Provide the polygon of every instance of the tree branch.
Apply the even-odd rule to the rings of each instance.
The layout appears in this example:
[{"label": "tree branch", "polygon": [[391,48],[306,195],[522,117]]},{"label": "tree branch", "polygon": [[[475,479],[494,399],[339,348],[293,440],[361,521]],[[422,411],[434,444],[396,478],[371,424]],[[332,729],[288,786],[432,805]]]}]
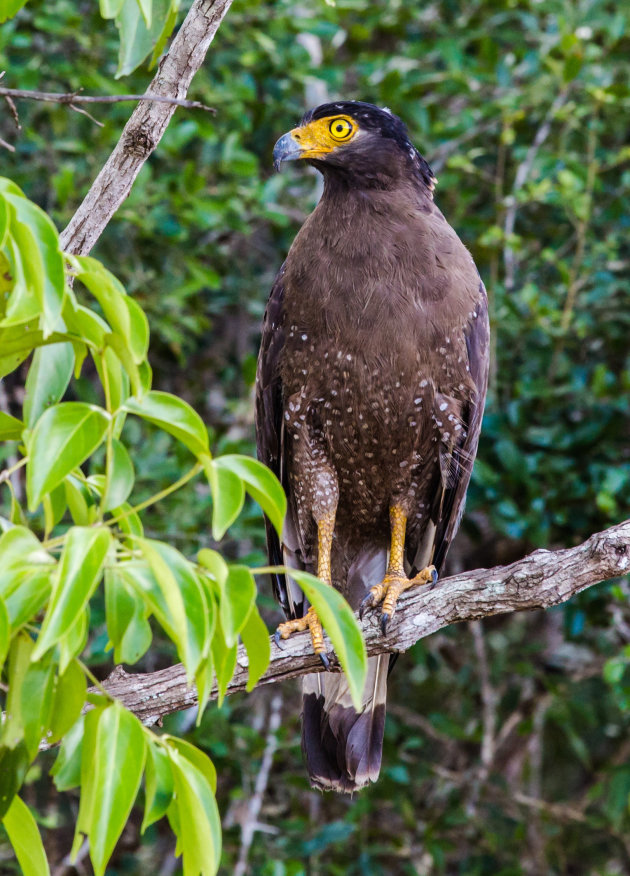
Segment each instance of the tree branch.
[{"label": "tree branch", "polygon": [[[184,99],[193,76],[202,64],[208,49],[233,0],[194,0],[188,13],[168,52],[160,62],[158,70],[145,95],[130,117],[115,148],[94,182],[84,200],[60,236],[62,249],[76,255],[89,253],[109,221],[126,198],[138,173],[159,142],[176,108],[171,99],[179,101]],[[156,101],[156,97],[170,99],[166,103]]]},{"label": "tree branch", "polygon": [[[538,550],[523,559],[508,566],[482,569],[444,579],[435,587],[414,588],[401,595],[396,613],[390,622],[386,638],[381,635],[377,612],[371,612],[364,618],[363,629],[368,655],[406,650],[419,640],[451,624],[504,613],[544,608],[562,603],[586,588],[630,571],[630,519],[591,537],[579,546],[556,551]],[[129,674],[118,666],[102,685],[149,726],[155,724],[165,715],[195,705],[197,701],[195,690],[187,686],[184,668],[180,665],[147,674]],[[321,661],[312,651],[309,633],[293,634],[282,651],[272,642],[271,663],[259,684],[267,684],[322,670]],[[247,656],[242,645],[238,649],[237,669],[228,687],[227,694],[244,691],[247,681]],[[217,696],[216,686],[211,695],[213,699]]]}]

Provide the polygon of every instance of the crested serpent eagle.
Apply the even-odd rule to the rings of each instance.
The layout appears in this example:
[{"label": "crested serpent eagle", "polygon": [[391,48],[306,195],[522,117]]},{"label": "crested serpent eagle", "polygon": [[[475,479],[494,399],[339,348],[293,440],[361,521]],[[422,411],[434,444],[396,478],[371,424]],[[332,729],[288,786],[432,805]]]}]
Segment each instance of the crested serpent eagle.
[{"label": "crested serpent eagle", "polygon": [[[433,201],[433,172],[409,139],[405,124],[391,112],[363,102],[345,101],[322,105],[304,115],[300,125],[280,138],[273,149],[276,169],[285,161],[303,159],[320,171],[325,182],[322,197],[299,231],[273,285],[264,320],[257,378],[256,419],[259,458],[278,475],[289,499],[282,540],[268,527],[269,562],[312,571],[339,590],[355,610],[378,609],[384,635],[399,594],[412,585],[435,582],[459,523],[479,438],[487,382],[489,326],[486,293],[471,256]],[[323,672],[303,678],[302,742],[311,782],[317,788],[351,792],[377,779],[381,762],[389,656],[370,657],[361,711],[354,710],[344,675]],[[309,627],[315,651],[327,662],[320,622],[294,581],[276,574],[273,589],[288,619],[278,627],[279,638]]]}]

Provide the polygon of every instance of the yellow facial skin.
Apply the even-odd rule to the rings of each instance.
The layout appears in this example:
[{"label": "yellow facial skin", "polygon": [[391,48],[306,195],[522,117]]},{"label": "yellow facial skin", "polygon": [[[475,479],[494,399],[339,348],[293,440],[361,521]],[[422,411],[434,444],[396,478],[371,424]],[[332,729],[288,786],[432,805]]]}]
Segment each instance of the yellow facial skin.
[{"label": "yellow facial skin", "polygon": [[303,126],[294,129],[288,132],[299,148],[300,152],[299,157],[304,159],[321,157],[331,152],[339,146],[348,142],[355,137],[359,129],[357,124],[350,116],[338,115],[315,120]]}]

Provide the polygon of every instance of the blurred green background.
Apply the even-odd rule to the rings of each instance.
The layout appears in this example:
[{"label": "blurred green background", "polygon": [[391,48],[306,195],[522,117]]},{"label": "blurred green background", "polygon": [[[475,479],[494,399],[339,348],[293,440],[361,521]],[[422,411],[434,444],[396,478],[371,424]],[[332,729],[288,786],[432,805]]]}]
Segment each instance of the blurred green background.
[{"label": "blurred green background", "polygon": [[[228,14],[188,95],[216,108],[216,115],[180,110],[94,251],[147,310],[151,324],[154,388],[175,392],[193,403],[213,430],[215,451],[253,452],[253,382],[260,321],[274,274],[320,190],[317,175],[305,166],[272,173],[272,145],[310,106],[342,96],[387,105],[408,123],[413,140],[437,172],[437,203],[472,252],[490,293],[493,331],[491,382],[485,422],[462,532],[450,554],[451,571],[512,561],[533,548],[568,546],[630,515],[630,295],[629,16],[620,3],[546,0],[405,3],[401,0],[236,1]],[[266,746],[270,714],[281,714],[281,730],[246,871],[261,876],[375,874],[622,874],[630,872],[630,618],[627,580],[596,587],[557,609],[450,628],[421,642],[400,660],[393,675],[381,782],[351,800],[310,791],[299,753],[299,686],[290,683],[209,708],[198,730],[190,713],[165,722],[208,750],[216,764],[225,834],[224,874],[238,873],[242,825]],[[152,77],[145,69],[115,81],[118,34],[91,0],[33,0],[0,30],[0,67],[7,87],[100,94],[142,92]],[[13,179],[63,228],[116,142],[132,108],[129,103],[90,108],[103,127],[63,106],[19,101],[20,132],[4,104],[0,133],[17,151],[0,151],[0,173]],[[91,872],[86,858],[75,869],[62,862],[70,847],[76,803],[33,770],[26,798],[42,812],[44,837],[56,875]],[[157,508],[147,519],[148,531],[190,553],[209,543],[207,493],[201,487]],[[134,815],[107,873],[176,875],[172,836],[161,822],[142,838]],[[131,425],[137,475],[155,491],[177,479],[183,467],[167,437]],[[263,521],[251,505],[221,546],[227,556],[263,562]],[[102,614],[92,615],[91,666],[104,676],[110,669]],[[140,668],[157,669],[173,659],[166,646],[155,648]],[[8,409],[21,403],[20,374],[2,387]],[[267,589],[259,599],[270,629],[281,619]],[[77,389],[86,400],[92,391],[88,371]],[[17,872],[3,847],[0,872]]]}]

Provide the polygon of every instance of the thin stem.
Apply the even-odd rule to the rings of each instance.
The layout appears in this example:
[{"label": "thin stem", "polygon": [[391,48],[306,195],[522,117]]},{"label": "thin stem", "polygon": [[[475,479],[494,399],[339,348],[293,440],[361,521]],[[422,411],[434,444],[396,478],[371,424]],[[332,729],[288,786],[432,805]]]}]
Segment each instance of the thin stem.
[{"label": "thin stem", "polygon": [[3,470],[0,474],[0,483],[3,483],[4,481],[8,481],[12,474],[18,470],[25,465],[26,465],[29,460],[28,456],[26,456],[13,465],[8,468]]},{"label": "thin stem", "polygon": [[161,491],[155,494],[148,499],[131,508],[125,512],[110,520],[106,521],[106,525],[112,526],[118,523],[132,514],[136,513],[157,502],[179,489],[203,470],[203,466],[198,463],[177,481]]},{"label": "thin stem", "polygon": [[107,428],[106,451],[105,482],[99,508],[99,516],[101,521],[105,512],[105,504],[107,499],[113,471],[113,431],[115,423],[115,416],[112,410],[111,391],[110,387],[109,374],[106,361],[105,351],[102,351],[100,355],[105,402],[106,409],[110,415],[110,419]]},{"label": "thin stem", "polygon": [[107,690],[103,685],[96,677],[85,663],[77,657],[75,659],[82,670],[96,688],[111,701],[114,701],[114,697]]},{"label": "thin stem", "polygon": [[[197,463],[191,470],[180,479],[163,490],[114,518],[106,521],[99,521],[99,525],[113,526],[134,513],[137,513],[147,507],[163,499],[183,486],[200,472],[203,468],[202,464]],[[66,536],[62,535],[50,540],[46,540],[42,542],[44,548],[48,550],[53,550],[63,545]]]},{"label": "thin stem", "polygon": [[44,92],[0,87],[0,97],[4,97],[20,99],[27,99],[42,102],[51,102],[65,104],[72,107],[76,104],[86,104],[91,103],[112,104],[127,101],[147,101],[172,105],[189,109],[198,109],[215,114],[217,110],[197,101],[157,95],[149,93],[141,94],[107,95],[101,95],[93,96],[83,95],[79,92],[61,93]]}]

